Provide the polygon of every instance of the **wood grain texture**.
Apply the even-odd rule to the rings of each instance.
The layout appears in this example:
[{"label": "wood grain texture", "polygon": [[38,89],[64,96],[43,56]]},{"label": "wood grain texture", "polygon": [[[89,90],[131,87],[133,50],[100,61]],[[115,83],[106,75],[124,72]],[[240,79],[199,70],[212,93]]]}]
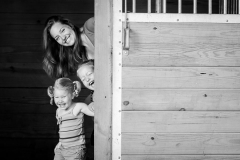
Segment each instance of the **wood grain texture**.
[{"label": "wood grain texture", "polygon": [[42,68],[42,64],[40,63],[13,63],[15,64],[7,63],[0,63],[0,71],[1,73],[0,78],[1,80],[0,87],[45,87],[45,88],[54,84],[54,80],[50,79],[47,75]]},{"label": "wood grain texture", "polygon": [[124,160],[161,160],[180,160],[239,160],[240,158],[240,156],[238,155],[122,155],[121,159]]},{"label": "wood grain texture", "polygon": [[8,1],[1,1],[0,4],[0,8],[1,12],[10,13],[28,13],[26,14],[32,13],[36,13],[47,14],[45,13],[57,14],[61,12],[64,13],[68,13],[72,14],[72,13],[76,14],[87,13],[94,13],[94,0],[81,0],[81,3],[77,0],[70,0],[66,1],[52,0],[51,1],[47,0],[38,0],[34,1],[28,0],[10,0]]},{"label": "wood grain texture", "polygon": [[149,66],[147,67],[156,66],[240,66],[240,32],[239,30],[240,24],[230,24],[198,23],[130,23],[130,46],[129,55],[123,55],[123,66]]},{"label": "wood grain texture", "polygon": [[1,158],[3,160],[7,160],[7,159],[11,160],[15,159],[22,160],[43,160],[41,159],[49,160],[53,159],[54,155],[54,149],[56,145],[58,142],[58,138],[37,139],[31,138],[19,138],[21,139],[13,138],[8,138],[4,137],[6,138],[0,138],[0,145],[1,153],[5,153],[4,154]]},{"label": "wood grain texture", "polygon": [[153,110],[154,111],[160,110],[165,111],[178,111],[183,108],[187,111],[240,111],[240,90],[234,89],[233,90],[229,89],[224,90],[222,89],[178,89],[180,90],[174,89],[123,89],[122,102],[122,110],[131,111],[147,110],[149,111]]},{"label": "wood grain texture", "polygon": [[95,160],[111,160],[112,154],[112,141],[111,137],[112,115],[111,117],[112,111],[112,40],[112,6],[113,2],[109,0],[96,0],[95,3],[95,42],[99,42],[95,44],[94,75],[95,79],[94,106],[94,157]]},{"label": "wood grain texture", "polygon": [[158,88],[167,89],[177,88],[180,89],[194,89],[206,88],[211,89],[240,89],[240,67],[123,67],[123,88],[127,88],[131,89],[136,88],[151,88],[160,89]]},{"label": "wood grain texture", "polygon": [[[48,97],[47,92],[47,87],[45,88],[1,88],[0,97],[1,107],[1,112],[2,114],[6,114],[10,113],[15,114],[55,114],[57,107],[54,103],[54,105],[50,105],[50,97]],[[85,98],[90,94],[90,91],[86,89],[82,89],[80,93],[79,92],[79,97],[75,97],[73,101],[80,102],[84,102]]]},{"label": "wood grain texture", "polygon": [[240,120],[240,112],[238,111],[191,111],[192,112],[184,111],[127,111],[122,113],[122,132],[148,132],[176,133],[214,133],[221,132],[228,133],[240,132],[239,122]]},{"label": "wood grain texture", "polygon": [[[0,63],[0,73],[1,71],[0,78],[0,87],[5,87],[3,88],[11,87],[9,88],[16,87],[27,87],[46,88],[54,84],[55,79],[50,78],[45,72],[42,68],[42,63]],[[73,81],[80,81],[80,79],[75,75],[70,75],[69,78]],[[85,88],[84,84],[83,86],[82,84],[82,88]],[[85,95],[86,97],[89,95]]]},{"label": "wood grain texture", "polygon": [[145,154],[169,154],[167,155],[181,154],[207,155],[211,154],[214,155],[223,155],[230,154],[235,155],[233,154],[239,155],[240,141],[240,133],[216,133],[206,134],[202,133],[196,134],[167,134],[151,133],[147,134],[141,133],[134,133],[132,134],[122,134],[122,154],[140,154],[138,153]]},{"label": "wood grain texture", "polygon": [[[35,13],[30,13],[26,14],[22,13],[1,13],[0,16],[0,18],[4,18],[3,19],[0,23],[2,25],[1,28],[5,27],[7,25],[28,25],[30,26],[26,26],[26,28],[31,27],[30,25],[43,25],[41,26],[44,27],[45,23],[45,22],[49,16],[55,15],[57,14],[45,13],[47,14]],[[71,20],[72,23],[79,27],[80,27],[84,24],[86,20],[94,16],[92,13],[88,13],[72,14],[68,14],[59,12],[57,15],[60,15]]]}]

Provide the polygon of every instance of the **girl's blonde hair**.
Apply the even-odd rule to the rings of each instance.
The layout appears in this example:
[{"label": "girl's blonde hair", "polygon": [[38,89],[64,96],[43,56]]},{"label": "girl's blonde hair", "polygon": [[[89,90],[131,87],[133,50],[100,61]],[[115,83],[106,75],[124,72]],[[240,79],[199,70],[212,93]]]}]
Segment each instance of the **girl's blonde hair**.
[{"label": "girl's blonde hair", "polygon": [[71,79],[67,78],[60,78],[56,80],[53,87],[51,86],[49,86],[47,90],[48,94],[49,97],[51,98],[50,103],[51,104],[53,104],[54,90],[54,89],[58,88],[56,89],[61,89],[66,90],[70,93],[71,93],[75,96],[73,97],[78,97],[78,95],[81,90],[81,83],[78,81],[72,81]]},{"label": "girl's blonde hair", "polygon": [[91,60],[84,61],[82,64],[78,65],[77,74],[78,77],[78,72],[81,67],[86,66],[92,66],[94,71],[94,59],[89,59]]}]

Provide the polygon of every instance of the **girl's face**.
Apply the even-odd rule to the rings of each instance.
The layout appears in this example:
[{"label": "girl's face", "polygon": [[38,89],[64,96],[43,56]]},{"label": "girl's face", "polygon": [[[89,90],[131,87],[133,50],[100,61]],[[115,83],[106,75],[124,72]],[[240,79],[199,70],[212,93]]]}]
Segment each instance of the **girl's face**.
[{"label": "girl's face", "polygon": [[87,65],[83,65],[82,67],[78,69],[77,74],[78,76],[81,80],[85,87],[86,87],[91,90],[94,90],[94,71],[93,66]]},{"label": "girl's face", "polygon": [[73,94],[69,93],[69,91],[68,90],[55,88],[54,91],[54,101],[58,108],[65,110],[67,110],[72,104],[72,99],[74,98]]},{"label": "girl's face", "polygon": [[76,37],[76,35],[72,28],[70,26],[63,24],[59,22],[57,22],[53,24],[50,30],[50,34],[60,45],[67,46],[71,46],[75,43]]}]

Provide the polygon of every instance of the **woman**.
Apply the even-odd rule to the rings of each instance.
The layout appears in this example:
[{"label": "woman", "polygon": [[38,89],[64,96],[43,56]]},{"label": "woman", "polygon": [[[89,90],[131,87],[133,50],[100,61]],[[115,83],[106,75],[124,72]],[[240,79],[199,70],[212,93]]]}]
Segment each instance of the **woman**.
[{"label": "woman", "polygon": [[48,75],[53,78],[65,77],[72,74],[76,73],[77,66],[83,62],[90,59],[94,59],[94,17],[87,20],[82,28],[77,27],[69,20],[63,17],[59,16],[52,16],[47,19],[43,33],[43,45],[45,53],[43,64],[43,68]]}]

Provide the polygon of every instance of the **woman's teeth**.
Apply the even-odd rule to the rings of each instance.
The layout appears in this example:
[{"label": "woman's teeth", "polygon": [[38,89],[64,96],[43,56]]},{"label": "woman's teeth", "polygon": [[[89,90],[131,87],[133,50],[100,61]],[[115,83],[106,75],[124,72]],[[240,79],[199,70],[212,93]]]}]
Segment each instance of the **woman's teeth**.
[{"label": "woman's teeth", "polygon": [[65,40],[65,43],[69,43],[70,39],[70,35],[68,35]]},{"label": "woman's teeth", "polygon": [[89,84],[89,86],[92,86],[94,83],[94,81],[91,81]]}]

